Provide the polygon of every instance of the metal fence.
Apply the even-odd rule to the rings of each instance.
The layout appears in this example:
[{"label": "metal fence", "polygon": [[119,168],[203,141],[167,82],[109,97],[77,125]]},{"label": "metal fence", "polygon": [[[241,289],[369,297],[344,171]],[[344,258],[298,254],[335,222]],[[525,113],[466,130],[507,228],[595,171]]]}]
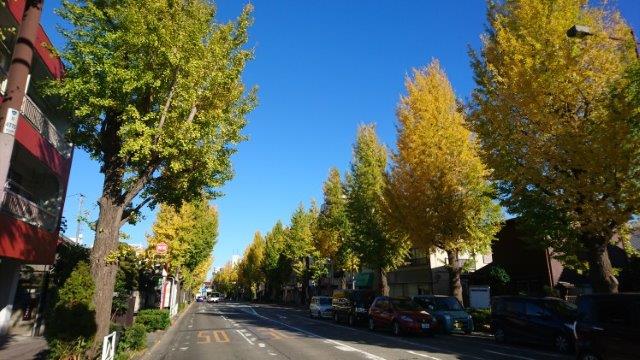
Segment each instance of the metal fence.
[{"label": "metal fence", "polygon": [[61,154],[67,159],[71,154],[72,147],[69,143],[65,142],[64,136],[60,133],[33,101],[29,96],[25,96],[22,105],[21,112],[44,138],[46,138],[57,150]]}]

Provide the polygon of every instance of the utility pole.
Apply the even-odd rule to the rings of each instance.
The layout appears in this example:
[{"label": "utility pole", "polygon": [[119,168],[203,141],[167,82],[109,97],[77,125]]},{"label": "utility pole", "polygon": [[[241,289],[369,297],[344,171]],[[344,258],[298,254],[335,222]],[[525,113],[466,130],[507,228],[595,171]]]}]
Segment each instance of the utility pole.
[{"label": "utility pole", "polygon": [[77,222],[76,233],[75,242],[79,244],[80,244],[80,236],[82,235],[81,230],[82,223],[83,217],[83,211],[82,209],[84,201],[85,196],[81,193],[79,195],[79,202],[78,209]]},{"label": "utility pole", "polygon": [[18,33],[8,71],[6,92],[3,97],[0,106],[0,191],[0,202],[4,200],[4,187],[7,181],[8,175],[15,139],[15,134],[18,123],[19,114],[27,89],[27,82],[31,68],[37,32],[39,26],[43,3],[43,0],[27,0]]}]

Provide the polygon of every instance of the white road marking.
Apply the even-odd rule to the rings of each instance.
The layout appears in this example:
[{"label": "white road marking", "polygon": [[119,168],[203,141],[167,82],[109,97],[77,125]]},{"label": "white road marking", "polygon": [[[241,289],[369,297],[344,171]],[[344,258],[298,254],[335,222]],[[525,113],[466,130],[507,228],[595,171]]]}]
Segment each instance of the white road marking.
[{"label": "white road marking", "polygon": [[336,349],[343,351],[349,352],[353,351],[353,348],[342,346],[335,346]]},{"label": "white road marking", "polygon": [[240,330],[236,330],[249,344],[253,346],[255,344]]},{"label": "white road marking", "polygon": [[485,348],[484,352],[505,356],[507,357],[520,359],[525,360],[535,360],[535,359],[527,357],[516,355],[498,352],[497,351],[487,350]]},{"label": "white road marking", "polygon": [[262,348],[266,347],[265,346],[265,344],[263,343],[259,343],[258,346]]},{"label": "white road marking", "polygon": [[311,332],[298,328],[280,321],[275,320],[259,314],[254,310],[255,316],[269,321],[274,322],[287,327],[315,338],[321,339],[334,345],[340,346],[345,348],[349,348],[356,352],[363,354],[367,359],[374,360],[387,360],[384,358],[370,353],[339,342],[334,340],[328,339]]},{"label": "white road marking", "polygon": [[414,355],[416,355],[427,358],[434,360],[441,360],[440,358],[434,357],[429,355],[423,354],[416,352],[408,350],[408,352]]},{"label": "white road marking", "polygon": [[180,350],[183,351],[187,350],[189,348],[187,347],[180,347]]}]

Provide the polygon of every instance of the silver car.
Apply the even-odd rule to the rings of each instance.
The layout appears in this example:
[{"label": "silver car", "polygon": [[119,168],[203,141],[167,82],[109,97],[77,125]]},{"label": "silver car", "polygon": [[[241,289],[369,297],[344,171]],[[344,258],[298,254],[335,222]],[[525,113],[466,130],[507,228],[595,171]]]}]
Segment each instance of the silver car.
[{"label": "silver car", "polygon": [[325,318],[331,318],[333,313],[332,306],[332,298],[327,296],[313,296],[310,302],[309,311],[310,317]]}]

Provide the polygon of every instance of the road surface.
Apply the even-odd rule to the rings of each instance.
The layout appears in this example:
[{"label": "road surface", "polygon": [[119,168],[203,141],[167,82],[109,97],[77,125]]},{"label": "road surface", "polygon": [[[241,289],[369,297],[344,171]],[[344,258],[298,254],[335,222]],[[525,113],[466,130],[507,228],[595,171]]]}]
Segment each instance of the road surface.
[{"label": "road surface", "polygon": [[327,320],[312,319],[302,310],[270,305],[238,303],[227,303],[215,304],[197,303],[192,305],[173,331],[169,331],[147,356],[147,358],[170,360],[185,359],[323,359],[362,359],[377,360],[390,359],[444,360],[459,359],[482,360],[499,359],[533,360],[542,359],[562,360],[573,358],[543,349],[524,346],[495,344],[492,339],[481,336],[441,335],[434,337],[418,336],[396,337],[386,331],[372,332],[363,326],[353,328]]}]

